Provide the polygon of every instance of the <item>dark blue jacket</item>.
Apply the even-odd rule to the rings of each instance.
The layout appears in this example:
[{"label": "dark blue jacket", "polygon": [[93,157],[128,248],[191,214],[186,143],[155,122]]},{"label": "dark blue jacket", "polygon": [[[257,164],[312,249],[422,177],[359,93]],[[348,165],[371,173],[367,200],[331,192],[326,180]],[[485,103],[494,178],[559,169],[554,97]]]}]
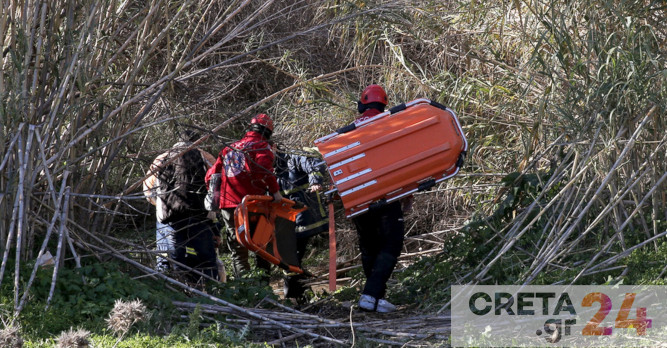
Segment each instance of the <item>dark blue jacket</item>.
[{"label": "dark blue jacket", "polygon": [[307,191],[310,186],[315,185],[323,185],[326,168],[325,164],[320,158],[281,152],[277,152],[274,166],[277,179],[283,196],[296,202],[302,203],[309,208],[297,216],[296,223],[297,238],[302,238],[309,237],[328,230],[328,213],[322,195],[316,192],[312,193]]}]

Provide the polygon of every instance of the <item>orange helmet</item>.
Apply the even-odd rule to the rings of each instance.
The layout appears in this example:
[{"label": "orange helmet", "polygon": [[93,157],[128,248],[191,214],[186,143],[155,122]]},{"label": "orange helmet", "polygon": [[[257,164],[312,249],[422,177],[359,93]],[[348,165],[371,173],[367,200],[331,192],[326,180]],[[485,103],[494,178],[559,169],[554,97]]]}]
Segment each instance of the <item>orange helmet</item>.
[{"label": "orange helmet", "polygon": [[388,98],[386,93],[384,89],[380,86],[376,84],[371,84],[364,89],[361,95],[360,100],[361,104],[368,104],[374,102],[378,102],[387,106],[388,102]]},{"label": "orange helmet", "polygon": [[261,126],[272,132],[274,128],[274,124],[271,118],[267,115],[262,113],[255,116],[251,119],[251,125],[252,127]]}]

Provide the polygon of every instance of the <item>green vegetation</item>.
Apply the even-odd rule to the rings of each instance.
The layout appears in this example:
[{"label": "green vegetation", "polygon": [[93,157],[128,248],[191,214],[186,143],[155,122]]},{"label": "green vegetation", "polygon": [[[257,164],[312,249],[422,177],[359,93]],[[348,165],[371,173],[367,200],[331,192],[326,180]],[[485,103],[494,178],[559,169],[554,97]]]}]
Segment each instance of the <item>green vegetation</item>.
[{"label": "green vegetation", "polygon": [[[51,282],[52,268],[40,270],[31,291],[32,299],[21,313],[19,320],[21,324],[21,333],[27,343],[26,347],[47,347],[55,344],[59,335],[71,328],[84,328],[92,333],[90,340],[98,347],[112,347],[118,338],[106,323],[117,300],[140,300],[148,309],[144,319],[132,326],[118,347],[170,347],[217,346],[221,347],[236,346],[245,346],[247,331],[226,328],[219,320],[216,325],[200,328],[202,311],[195,311],[185,320],[181,319],[178,312],[171,303],[175,300],[188,301],[186,295],[165,288],[165,284],[159,281],[142,279],[134,280],[125,272],[121,272],[115,263],[94,263],[78,269],[64,269],[58,278],[52,304],[45,310]],[[253,305],[258,297],[262,298],[272,293],[265,285],[259,285],[259,275],[252,275],[247,279],[233,281],[218,290],[211,289],[218,297],[244,305]],[[11,312],[7,308],[13,308],[13,284],[7,280],[14,279],[12,275],[4,279],[0,300],[4,309],[3,320],[7,323]]]}]

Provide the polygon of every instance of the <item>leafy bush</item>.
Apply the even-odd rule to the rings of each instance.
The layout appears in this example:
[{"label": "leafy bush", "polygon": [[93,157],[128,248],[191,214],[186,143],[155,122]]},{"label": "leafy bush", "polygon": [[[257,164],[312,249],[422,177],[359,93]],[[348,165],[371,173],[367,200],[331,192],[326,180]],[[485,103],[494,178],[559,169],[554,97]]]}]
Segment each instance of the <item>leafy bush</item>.
[{"label": "leafy bush", "polygon": [[402,272],[398,273],[396,277],[399,282],[398,286],[389,293],[389,299],[397,304],[412,304],[417,306],[422,309],[438,310],[444,303],[448,302],[451,295],[450,289],[448,285],[453,283],[453,270],[454,264],[448,255],[442,253],[435,256],[423,258]]},{"label": "leafy bush", "polygon": [[[171,305],[171,300],[179,295],[170,292],[166,294],[162,283],[145,279],[141,281],[133,280],[128,274],[121,272],[114,263],[94,263],[75,269],[64,268],[60,269],[51,305],[45,311],[46,303],[50,289],[53,269],[39,269],[31,290],[31,298],[19,318],[25,333],[32,338],[46,338],[73,327],[81,326],[91,331],[100,332],[106,327],[105,320],[117,299],[133,300],[140,299],[153,311],[168,312]],[[7,273],[3,282],[1,302],[11,308],[13,299],[13,274]],[[28,275],[30,271],[26,269],[21,274]]]}]

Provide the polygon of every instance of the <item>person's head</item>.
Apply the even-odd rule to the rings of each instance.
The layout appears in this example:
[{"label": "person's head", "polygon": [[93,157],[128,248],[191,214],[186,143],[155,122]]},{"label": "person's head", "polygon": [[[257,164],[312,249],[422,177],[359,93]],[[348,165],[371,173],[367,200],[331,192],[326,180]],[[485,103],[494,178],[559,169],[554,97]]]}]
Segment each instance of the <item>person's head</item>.
[{"label": "person's head", "polygon": [[267,115],[262,113],[255,116],[251,119],[250,126],[250,130],[257,132],[267,139],[270,139],[274,128],[273,120]]},{"label": "person's head", "polygon": [[388,98],[386,93],[384,89],[380,86],[376,84],[371,84],[364,89],[361,94],[360,99],[358,102],[358,109],[359,113],[362,113],[369,109],[375,109],[383,113],[385,108],[388,103]]}]

